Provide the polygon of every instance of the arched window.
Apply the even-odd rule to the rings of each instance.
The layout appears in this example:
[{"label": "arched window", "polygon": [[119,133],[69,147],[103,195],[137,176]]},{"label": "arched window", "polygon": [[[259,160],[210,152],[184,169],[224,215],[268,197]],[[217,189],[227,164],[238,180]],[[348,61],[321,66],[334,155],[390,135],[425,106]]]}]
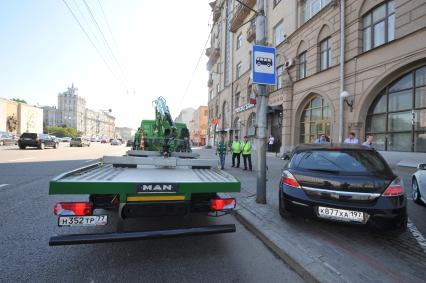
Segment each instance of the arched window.
[{"label": "arched window", "polygon": [[403,76],[389,85],[380,93],[371,106],[368,112],[366,124],[366,134],[375,136],[376,149],[394,151],[407,151],[426,152],[426,65]]},{"label": "arched window", "polygon": [[249,117],[247,121],[247,136],[254,136],[255,134],[255,129],[256,117],[256,113],[252,112],[249,116]]},{"label": "arched window", "polygon": [[330,126],[331,112],[330,107],[326,101],[320,96],[316,96],[309,101],[305,107],[302,113],[300,128],[300,143],[313,143],[319,135],[324,134],[328,137],[330,137]]},{"label": "arched window", "polygon": [[223,103],[222,114],[222,129],[229,128],[229,120],[228,122],[229,110],[228,104],[226,101]]}]

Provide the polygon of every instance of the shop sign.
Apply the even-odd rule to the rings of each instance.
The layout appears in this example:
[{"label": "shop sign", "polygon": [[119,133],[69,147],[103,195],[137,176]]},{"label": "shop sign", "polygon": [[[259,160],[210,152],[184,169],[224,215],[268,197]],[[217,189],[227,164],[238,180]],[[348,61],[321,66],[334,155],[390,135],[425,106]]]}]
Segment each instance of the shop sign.
[{"label": "shop sign", "polygon": [[235,109],[235,112],[238,113],[244,111],[245,111],[254,107],[255,107],[255,104],[250,103],[239,107]]}]

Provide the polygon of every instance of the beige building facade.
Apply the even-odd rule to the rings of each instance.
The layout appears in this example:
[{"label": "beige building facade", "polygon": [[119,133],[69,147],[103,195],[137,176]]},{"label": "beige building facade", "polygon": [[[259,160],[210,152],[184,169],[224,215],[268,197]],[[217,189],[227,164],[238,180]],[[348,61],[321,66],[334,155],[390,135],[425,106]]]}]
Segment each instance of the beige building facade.
[{"label": "beige building facade", "polygon": [[200,106],[195,111],[192,118],[191,123],[192,128],[190,131],[190,138],[193,145],[202,146],[206,145],[207,140],[208,118],[208,107],[206,106]]},{"label": "beige building facade", "polygon": [[18,136],[25,132],[43,133],[43,109],[23,103],[20,103],[6,99],[0,98],[0,131],[5,131]]},{"label": "beige building facade", "polygon": [[[412,0],[345,0],[344,57],[344,89],[348,94],[344,102],[343,128],[345,136],[352,132],[356,133],[361,143],[369,133],[375,137],[376,147],[381,150],[426,152],[426,39],[426,1]],[[313,143],[319,134],[324,134],[334,141],[339,141],[340,79],[340,6],[343,1],[333,0],[313,0],[299,1],[283,0],[279,1],[268,1],[266,12],[267,17],[268,45],[277,47],[277,86],[269,88],[268,132],[279,140],[281,152],[299,143]],[[209,82],[209,109],[213,111],[209,118],[211,128],[211,121],[223,114],[220,107],[218,113],[214,112],[216,106],[225,101],[238,101],[236,93],[246,99],[249,94],[250,72],[246,69],[240,77],[236,76],[230,84],[232,88],[227,94],[220,94],[212,97],[211,93],[216,83],[214,74]],[[233,107],[226,115],[241,119],[239,131],[249,134],[247,119],[249,115],[255,115],[255,107],[237,113],[238,107]],[[234,30],[232,37],[237,43],[239,34],[247,34],[248,25]],[[235,54],[232,65],[236,66],[240,62],[245,62],[235,49],[231,49]],[[254,9],[256,1],[244,1]],[[246,13],[241,22],[250,18],[251,14]],[[246,37],[244,44],[253,44]],[[255,93],[255,86],[251,86],[250,91]],[[215,2],[214,10],[220,1]]]}]

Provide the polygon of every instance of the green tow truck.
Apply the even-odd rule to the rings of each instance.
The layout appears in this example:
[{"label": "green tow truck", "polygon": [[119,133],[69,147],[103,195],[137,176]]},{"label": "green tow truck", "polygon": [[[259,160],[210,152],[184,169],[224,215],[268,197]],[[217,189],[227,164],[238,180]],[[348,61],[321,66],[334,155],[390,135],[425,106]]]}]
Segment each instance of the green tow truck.
[{"label": "green tow truck", "polygon": [[[236,206],[236,199],[221,197],[222,193],[240,192],[240,182],[231,175],[217,168],[217,160],[200,159],[198,154],[192,153],[186,144],[186,140],[180,140],[179,132],[170,117],[170,113],[162,97],[155,101],[156,119],[151,131],[140,131],[139,140],[149,138],[153,140],[150,147],[158,147],[156,151],[138,147],[127,152],[126,156],[105,156],[97,163],[67,172],[52,179],[49,188],[49,195],[89,195],[87,201],[79,202],[59,202],[54,204],[54,214],[58,216],[59,227],[86,226],[103,226],[108,224],[110,216],[105,211],[113,211],[117,217],[116,232],[58,235],[51,237],[49,242],[51,246],[139,240],[145,239],[235,232],[235,224],[194,227],[183,226],[176,229],[149,230],[139,231],[125,231],[123,227],[125,219],[130,218],[171,217],[180,216],[185,217],[194,213],[200,213],[212,216],[222,215],[231,212]],[[142,121],[141,125],[147,124]]]}]

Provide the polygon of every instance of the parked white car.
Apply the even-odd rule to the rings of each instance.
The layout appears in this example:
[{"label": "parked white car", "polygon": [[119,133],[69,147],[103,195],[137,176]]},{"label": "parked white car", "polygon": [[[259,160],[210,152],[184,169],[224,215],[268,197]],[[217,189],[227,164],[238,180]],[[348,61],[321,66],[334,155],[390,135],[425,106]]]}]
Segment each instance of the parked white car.
[{"label": "parked white car", "polygon": [[416,172],[413,174],[412,179],[412,195],[414,202],[418,203],[419,204],[426,204],[426,164],[419,164]]}]

